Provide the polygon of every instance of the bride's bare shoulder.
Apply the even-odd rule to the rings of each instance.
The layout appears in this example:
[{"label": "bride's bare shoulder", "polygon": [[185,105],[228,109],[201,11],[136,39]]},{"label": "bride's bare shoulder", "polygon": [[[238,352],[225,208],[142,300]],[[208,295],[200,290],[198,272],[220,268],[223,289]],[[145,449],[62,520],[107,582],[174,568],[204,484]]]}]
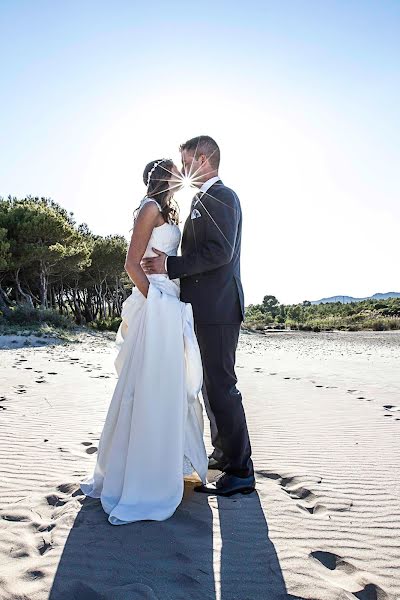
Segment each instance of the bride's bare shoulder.
[{"label": "bride's bare shoulder", "polygon": [[156,218],[160,215],[160,211],[157,204],[154,202],[149,201],[140,208],[138,214],[138,219],[141,215],[142,217],[150,218],[152,215]]},{"label": "bride's bare shoulder", "polygon": [[139,208],[135,216],[133,230],[137,232],[139,230],[152,228],[157,226],[162,218],[160,212],[160,208],[157,202],[150,199],[146,200]]},{"label": "bride's bare shoulder", "polygon": [[162,211],[161,205],[159,203],[156,199],[149,197],[146,196],[142,201],[140,205],[139,210],[143,210],[146,206],[152,206],[152,207],[160,212]]}]

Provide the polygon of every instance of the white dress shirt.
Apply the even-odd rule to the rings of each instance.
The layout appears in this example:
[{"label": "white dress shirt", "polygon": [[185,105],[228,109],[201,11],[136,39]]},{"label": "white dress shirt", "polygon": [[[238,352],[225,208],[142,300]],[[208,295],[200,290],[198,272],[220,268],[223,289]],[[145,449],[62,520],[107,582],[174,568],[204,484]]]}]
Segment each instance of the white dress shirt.
[{"label": "white dress shirt", "polygon": [[[220,180],[220,176],[216,176],[212,178],[211,178],[205,182],[204,182],[199,191],[198,194],[201,193],[202,195],[206,193],[211,187],[213,185],[218,181]],[[194,207],[200,199],[199,197],[194,204]]]},{"label": "white dress shirt", "polygon": [[[198,194],[202,193],[200,194],[204,195],[216,182],[220,180],[220,176],[216,176],[209,179],[203,183],[200,189],[197,193]],[[167,269],[167,266],[168,256],[166,256],[165,263],[165,269],[168,273]],[[199,202],[200,198],[197,198],[193,205],[193,208]]]}]

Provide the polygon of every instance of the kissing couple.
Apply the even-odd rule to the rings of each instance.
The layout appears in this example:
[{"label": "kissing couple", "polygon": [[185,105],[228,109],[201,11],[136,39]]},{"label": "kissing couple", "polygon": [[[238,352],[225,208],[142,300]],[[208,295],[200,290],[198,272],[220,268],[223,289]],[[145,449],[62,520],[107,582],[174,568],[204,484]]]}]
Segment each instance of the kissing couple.
[{"label": "kissing couple", "polygon": [[[125,263],[125,269],[134,285],[131,295],[123,302],[120,325],[116,337],[117,355],[114,362],[118,377],[99,442],[96,464],[92,475],[79,485],[86,495],[99,499],[111,525],[120,525],[142,520],[164,520],[172,516],[183,497],[185,476],[198,476],[202,483],[194,488],[195,492],[227,496],[255,491],[255,483],[249,436],[240,391],[236,388],[235,358],[241,323],[244,318],[244,299],[240,275],[242,215],[238,196],[219,179],[220,148],[210,136],[199,136],[181,144],[182,171],[169,159],[154,160],[145,167],[143,178],[147,191],[135,214],[132,235]],[[180,257],[177,252],[181,241],[178,208],[173,198],[174,191],[181,187],[184,178],[197,188],[183,232]],[[200,391],[210,423],[213,452],[208,458],[203,439],[203,406],[199,396]],[[207,480],[208,468],[222,472],[212,483]]]}]

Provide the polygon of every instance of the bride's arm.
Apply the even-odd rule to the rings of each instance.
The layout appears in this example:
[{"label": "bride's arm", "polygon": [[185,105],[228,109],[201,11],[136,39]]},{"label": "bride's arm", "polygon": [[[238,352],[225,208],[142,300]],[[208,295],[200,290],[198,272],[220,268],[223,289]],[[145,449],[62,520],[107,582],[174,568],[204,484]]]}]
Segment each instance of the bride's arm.
[{"label": "bride's arm", "polygon": [[154,202],[149,202],[141,209],[136,219],[132,233],[131,239],[126,258],[124,267],[131,280],[144,296],[147,297],[149,286],[149,281],[140,264],[147,247],[151,234],[159,219],[159,210]]}]

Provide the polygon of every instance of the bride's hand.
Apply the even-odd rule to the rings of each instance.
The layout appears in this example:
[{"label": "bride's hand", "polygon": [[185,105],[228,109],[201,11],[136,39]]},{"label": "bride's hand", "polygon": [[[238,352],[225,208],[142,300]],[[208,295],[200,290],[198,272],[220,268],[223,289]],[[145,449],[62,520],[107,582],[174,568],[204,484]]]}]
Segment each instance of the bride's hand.
[{"label": "bride's hand", "polygon": [[149,275],[152,274],[167,274],[165,267],[166,258],[166,254],[152,247],[153,252],[157,254],[157,256],[152,258],[142,258],[141,265],[144,272]]}]

